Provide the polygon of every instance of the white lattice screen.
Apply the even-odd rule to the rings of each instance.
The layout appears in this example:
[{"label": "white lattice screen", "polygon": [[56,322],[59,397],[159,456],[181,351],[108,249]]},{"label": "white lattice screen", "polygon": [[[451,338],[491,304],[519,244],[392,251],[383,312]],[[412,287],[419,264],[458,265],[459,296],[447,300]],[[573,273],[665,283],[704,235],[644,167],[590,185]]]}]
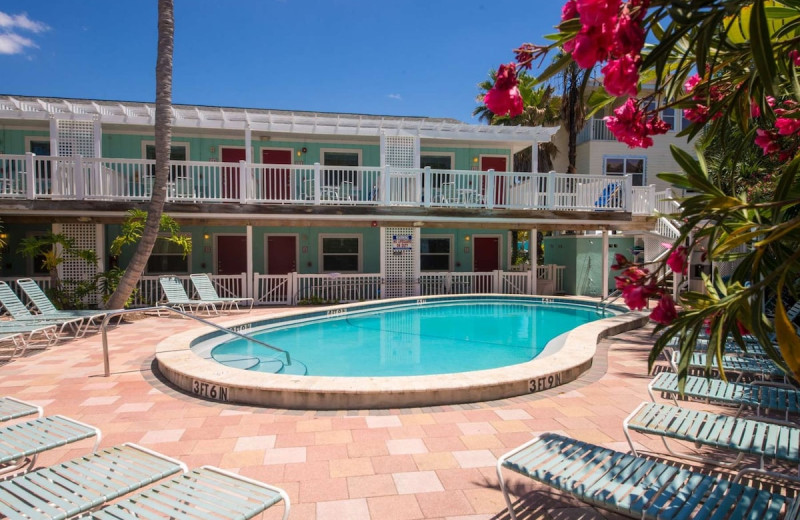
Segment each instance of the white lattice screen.
[{"label": "white lattice screen", "polygon": [[662,244],[667,243],[671,241],[667,238],[656,234],[647,233],[643,235],[644,249],[644,258],[645,262],[652,262],[660,255],[669,249]]},{"label": "white lattice screen", "polygon": [[419,262],[419,228],[407,227],[388,227],[383,229],[382,244],[382,270],[384,278],[384,291],[381,297],[388,298],[411,296],[416,294],[417,278]]},{"label": "white lattice screen", "polygon": [[384,155],[385,165],[401,168],[412,168],[419,167],[417,148],[417,138],[413,136],[384,136]]},{"label": "white lattice screen", "polygon": [[[738,260],[726,262],[714,262],[713,266],[716,268],[718,276],[722,278],[730,277],[741,262],[741,260],[736,259]],[[743,253],[747,251],[747,244],[743,244],[733,249],[732,253]]]},{"label": "white lattice screen", "polygon": [[[55,232],[59,232],[72,239],[76,249],[85,250],[96,250],[97,245],[96,226],[93,224],[60,224],[60,232],[53,228]],[[78,281],[89,280],[93,278],[97,272],[97,265],[85,261],[85,260],[72,256],[65,255],[64,260],[60,266],[60,276],[63,281]],[[97,304],[96,295],[91,295],[83,301],[87,304]]]},{"label": "white lattice screen", "polygon": [[80,155],[84,157],[96,157],[95,142],[95,125],[93,121],[57,120],[58,136],[58,156],[67,156]]}]

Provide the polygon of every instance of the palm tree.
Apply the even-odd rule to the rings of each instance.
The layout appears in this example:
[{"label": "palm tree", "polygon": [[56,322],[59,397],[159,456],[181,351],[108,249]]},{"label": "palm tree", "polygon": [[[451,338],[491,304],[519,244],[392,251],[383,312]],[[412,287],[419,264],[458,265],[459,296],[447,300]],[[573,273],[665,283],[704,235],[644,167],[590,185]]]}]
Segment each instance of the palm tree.
[{"label": "palm tree", "polygon": [[152,195],[147,208],[147,217],[141,238],[127,268],[116,289],[105,305],[110,309],[118,309],[124,307],[140,278],[143,272],[159,233],[161,218],[166,198],[166,191],[169,174],[169,162],[171,143],[171,130],[172,108],[171,100],[174,36],[174,11],[173,0],[158,0],[158,39],[156,73],[156,106],[155,139],[156,164]]}]

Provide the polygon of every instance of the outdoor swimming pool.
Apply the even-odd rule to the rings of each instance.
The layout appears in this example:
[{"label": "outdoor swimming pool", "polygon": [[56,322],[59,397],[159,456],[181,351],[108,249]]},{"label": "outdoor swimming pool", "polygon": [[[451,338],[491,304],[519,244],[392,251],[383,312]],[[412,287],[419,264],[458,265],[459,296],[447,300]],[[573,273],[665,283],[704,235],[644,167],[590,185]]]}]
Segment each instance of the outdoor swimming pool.
[{"label": "outdoor swimming pool", "polygon": [[223,323],[232,330],[253,336],[287,352],[280,353],[247,340],[231,341],[231,334],[208,326],[174,335],[157,345],[156,360],[159,373],[177,387],[202,399],[285,408],[354,410],[366,408],[424,406],[491,400],[539,392],[573,381],[591,366],[599,339],[644,325],[648,318],[646,313],[631,313],[617,307],[601,317],[595,302],[580,298],[490,295],[451,295],[366,302],[313,309],[297,309],[261,318],[244,317]]},{"label": "outdoor swimming pool", "polygon": [[291,364],[286,364],[278,353],[245,339],[235,338],[211,349],[211,358],[225,365],[261,372],[325,376],[371,377],[427,375],[475,371],[527,362],[538,356],[551,340],[581,325],[609,315],[595,308],[571,303],[543,303],[539,301],[521,302],[502,299],[486,299],[403,304],[341,315],[321,316],[311,320],[301,320],[297,323],[269,325],[250,331],[246,334],[290,353]]}]

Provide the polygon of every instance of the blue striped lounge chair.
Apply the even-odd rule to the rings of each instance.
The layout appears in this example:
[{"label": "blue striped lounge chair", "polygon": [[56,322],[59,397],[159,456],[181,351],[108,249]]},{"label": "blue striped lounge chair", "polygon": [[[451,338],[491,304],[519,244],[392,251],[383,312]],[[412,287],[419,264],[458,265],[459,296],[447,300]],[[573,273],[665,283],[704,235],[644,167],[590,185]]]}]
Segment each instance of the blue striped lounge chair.
[{"label": "blue striped lounge chair", "polygon": [[628,517],[648,519],[664,518],[706,520],[721,518],[746,518],[769,520],[781,518],[797,519],[800,501],[740,483],[739,478],[757,470],[741,471],[735,480],[728,480],[719,475],[710,475],[594,445],[548,432],[499,457],[497,465],[498,479],[512,520],[517,519],[502,469],[511,470],[587,503]]},{"label": "blue striped lounge chair", "polygon": [[37,325],[59,325],[59,334],[63,334],[68,327],[73,331],[75,337],[81,337],[85,331],[83,324],[84,318],[80,317],[60,318],[50,318],[39,315],[32,314],[27,307],[16,295],[6,282],[0,280],[0,303],[11,316],[15,324],[24,326]]},{"label": "blue striped lounge chair", "polygon": [[[739,374],[739,380],[743,375],[748,375],[765,379],[786,379],[786,374],[783,369],[767,358],[749,357],[726,355],[721,356],[721,364],[726,373],[734,372]],[[709,366],[712,370],[716,368],[716,359],[709,359],[706,353],[693,352],[689,361],[689,367],[696,369],[704,369]],[[672,353],[670,362],[675,372],[678,372],[678,366],[680,359],[680,352],[676,351]]]},{"label": "blue striped lounge chair", "polygon": [[36,414],[38,417],[42,417],[43,413],[42,407],[8,396],[0,397],[0,422],[4,422],[14,420]]},{"label": "blue striped lounge chair", "polygon": [[177,277],[171,276],[169,277],[161,277],[159,281],[167,301],[161,305],[174,307],[183,312],[198,312],[203,308],[208,315],[214,314],[218,316],[219,312],[217,306],[222,306],[222,302],[218,300],[212,301],[190,299],[181,281]]},{"label": "blue striped lounge chair", "polygon": [[77,318],[79,317],[84,319],[84,327],[99,326],[102,321],[108,313],[100,310],[58,310],[45,293],[36,282],[28,278],[15,280],[17,284],[37,309],[42,317],[55,319],[68,318]]},{"label": "blue striped lounge chair", "polygon": [[222,310],[235,308],[239,310],[239,303],[249,304],[248,311],[252,309],[254,302],[254,298],[224,297],[220,297],[215,288],[211,277],[207,274],[192,274],[190,278],[200,299],[208,301],[221,301]]}]

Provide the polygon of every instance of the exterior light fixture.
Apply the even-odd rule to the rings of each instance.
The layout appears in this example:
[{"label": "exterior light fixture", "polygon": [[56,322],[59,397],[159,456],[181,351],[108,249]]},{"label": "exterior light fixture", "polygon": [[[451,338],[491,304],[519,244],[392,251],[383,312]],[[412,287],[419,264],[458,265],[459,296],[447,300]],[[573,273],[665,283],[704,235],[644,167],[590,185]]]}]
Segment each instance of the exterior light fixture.
[{"label": "exterior light fixture", "polygon": [[471,239],[470,235],[466,235],[464,239],[464,240],[468,242],[468,241],[472,240]]},{"label": "exterior light fixture", "polygon": [[204,240],[209,240],[210,238],[210,234],[206,233],[203,236]]}]

